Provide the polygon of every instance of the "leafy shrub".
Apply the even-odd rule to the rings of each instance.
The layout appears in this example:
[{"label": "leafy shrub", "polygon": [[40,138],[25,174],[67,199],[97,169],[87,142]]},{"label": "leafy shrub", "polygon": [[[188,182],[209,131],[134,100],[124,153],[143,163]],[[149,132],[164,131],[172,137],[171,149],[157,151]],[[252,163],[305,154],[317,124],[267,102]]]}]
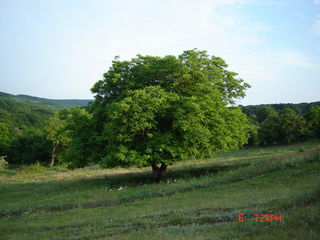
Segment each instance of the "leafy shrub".
[{"label": "leafy shrub", "polygon": [[48,169],[42,165],[38,162],[35,163],[30,165],[28,165],[23,167],[22,170],[25,173],[42,173],[46,171]]},{"label": "leafy shrub", "polygon": [[5,160],[6,156],[0,156],[0,169],[4,169],[8,167],[8,162]]},{"label": "leafy shrub", "polygon": [[8,160],[10,164],[35,164],[36,160],[42,163],[48,163],[51,156],[51,152],[52,146],[50,142],[46,138],[44,134],[40,131],[34,131],[28,131],[23,134],[16,137],[12,140],[10,148],[8,154]]}]

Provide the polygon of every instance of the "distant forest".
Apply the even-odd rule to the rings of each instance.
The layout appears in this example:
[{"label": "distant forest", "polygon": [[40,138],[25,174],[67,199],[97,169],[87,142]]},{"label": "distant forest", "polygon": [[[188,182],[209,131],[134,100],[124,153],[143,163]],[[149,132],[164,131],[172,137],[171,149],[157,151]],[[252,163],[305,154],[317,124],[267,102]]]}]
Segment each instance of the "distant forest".
[{"label": "distant forest", "polygon": [[42,98],[26,95],[15,95],[2,92],[0,92],[0,99],[3,100],[15,100],[15,101],[24,103],[29,104],[40,104],[43,108],[43,104],[49,107],[60,108],[65,108],[77,106],[87,106],[89,102],[93,101],[94,100],[84,99],[64,99],[58,100]]},{"label": "distant forest", "polygon": [[[52,157],[52,151],[54,144],[50,139],[48,130],[49,120],[54,114],[62,111],[66,114],[71,109],[80,109],[83,111],[90,112],[89,102],[92,100],[54,100],[34,97],[26,95],[14,95],[0,92],[0,156],[5,156],[10,165],[19,164],[32,164],[38,162],[45,164],[49,164]],[[261,105],[239,106],[248,117],[250,121],[250,126],[248,141],[245,147],[286,144],[304,141],[320,137],[320,102],[315,102],[311,103],[289,104],[267,104]]]},{"label": "distant forest", "polygon": [[266,104],[260,105],[240,106],[243,112],[247,115],[250,120],[251,124],[250,134],[247,146],[286,144],[303,141],[315,138],[320,137],[320,102],[314,102],[310,103],[290,104]]},{"label": "distant forest", "polygon": [[0,156],[6,156],[6,160],[10,163],[19,164],[31,164],[37,162],[41,162],[45,163],[49,161],[51,155],[52,143],[48,141],[44,129],[50,116],[54,113],[62,109],[79,106],[87,106],[91,100],[56,100],[41,98],[25,95],[14,95],[2,92],[0,92]]}]

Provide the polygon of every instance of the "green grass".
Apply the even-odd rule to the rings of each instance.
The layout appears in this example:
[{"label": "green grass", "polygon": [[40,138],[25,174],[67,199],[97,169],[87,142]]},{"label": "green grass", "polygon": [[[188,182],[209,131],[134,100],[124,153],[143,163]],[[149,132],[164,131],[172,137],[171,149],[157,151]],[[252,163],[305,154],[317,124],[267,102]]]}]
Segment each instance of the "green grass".
[{"label": "green grass", "polygon": [[[120,169],[106,170],[95,167],[69,171],[63,168],[26,170],[17,168],[0,171],[0,238],[7,239],[282,239],[320,239],[319,227],[320,215],[320,142],[311,142],[297,145],[250,149],[216,154],[209,159],[201,160],[191,159],[173,166],[168,170],[166,179],[158,184],[152,182],[149,169]],[[261,214],[269,213],[283,216],[283,222],[256,222],[253,215],[257,213]],[[237,214],[244,214],[245,222],[237,222]],[[121,185],[123,190],[118,190]]]}]

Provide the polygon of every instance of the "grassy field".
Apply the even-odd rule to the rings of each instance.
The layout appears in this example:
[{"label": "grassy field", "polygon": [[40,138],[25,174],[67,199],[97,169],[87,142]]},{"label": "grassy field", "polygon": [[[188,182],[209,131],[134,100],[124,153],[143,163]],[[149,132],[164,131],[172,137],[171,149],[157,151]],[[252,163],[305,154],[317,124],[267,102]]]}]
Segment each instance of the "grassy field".
[{"label": "grassy field", "polygon": [[[320,142],[310,142],[297,145],[251,149],[217,154],[209,159],[201,160],[191,159],[170,167],[165,180],[160,183],[153,183],[150,178],[150,169],[117,169],[107,170],[94,167],[70,171],[62,168],[47,169],[38,165],[20,168],[0,170],[0,239],[320,239]],[[282,221],[274,221],[256,222],[255,214],[266,214],[282,216]],[[243,214],[243,222],[238,221],[238,214]]]}]

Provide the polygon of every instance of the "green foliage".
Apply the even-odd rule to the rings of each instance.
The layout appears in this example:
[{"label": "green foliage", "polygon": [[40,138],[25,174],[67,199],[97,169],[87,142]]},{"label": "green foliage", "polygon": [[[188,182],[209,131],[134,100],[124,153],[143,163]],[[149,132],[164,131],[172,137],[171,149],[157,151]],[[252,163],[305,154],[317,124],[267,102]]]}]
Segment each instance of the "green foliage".
[{"label": "green foliage", "polygon": [[52,146],[51,160],[49,166],[52,167],[56,164],[56,159],[58,154],[63,151],[64,148],[66,148],[71,140],[68,136],[68,132],[66,128],[66,121],[61,111],[57,112],[51,116],[49,120],[45,129],[47,140],[48,140],[52,143],[53,147]]},{"label": "green foliage", "polygon": [[320,106],[314,106],[309,109],[309,110],[306,117],[308,126],[309,128],[312,132],[314,136],[320,137]]},{"label": "green foliage", "polygon": [[53,145],[55,145],[61,147],[67,146],[70,141],[68,137],[68,133],[66,130],[66,121],[61,111],[55,113],[50,117],[46,127],[45,126],[45,131],[47,135],[47,139],[53,143]]},{"label": "green foliage", "polygon": [[44,136],[42,129],[50,115],[57,109],[55,108],[32,101],[28,101],[10,94],[0,93],[0,155],[8,155],[7,160],[9,163],[20,164],[31,164],[37,161],[43,162],[47,162],[51,146]]},{"label": "green foliage", "polygon": [[85,109],[78,107],[73,107],[75,108],[63,109],[51,116],[45,129],[46,131],[47,139],[51,141],[53,145],[51,160],[51,166],[53,166],[57,157],[58,161],[59,159],[60,164],[65,164],[72,168],[77,167],[83,167],[89,163],[91,154],[91,134],[90,136],[91,130],[90,122],[91,116]]},{"label": "green foliage", "polygon": [[10,126],[9,128],[8,123],[4,122],[0,122],[0,154],[8,154],[8,150],[10,146],[10,141],[11,141],[10,137],[13,131],[10,131]]},{"label": "green foliage", "polygon": [[306,122],[302,116],[296,113],[293,109],[287,108],[283,110],[282,111],[280,115],[280,132],[281,136],[280,137],[283,143],[290,143],[297,142],[302,140],[306,137],[307,131]]},{"label": "green foliage", "polygon": [[250,106],[246,109],[248,107],[243,107],[244,110],[248,115],[251,121],[256,132],[250,132],[251,136],[249,140],[249,145],[256,145],[257,143],[261,145],[265,145],[284,144],[296,142],[306,140],[309,136],[307,123],[303,116],[295,111],[294,108],[284,108],[279,112],[275,110],[272,106],[266,105],[261,105],[259,106]]},{"label": "green foliage", "polygon": [[[241,107],[243,111],[250,119],[253,124],[258,127],[258,144],[263,145],[283,144],[311,139],[320,136],[320,102],[315,102],[311,103],[291,104],[271,104],[267,105],[245,106]],[[249,145],[253,146],[255,144],[251,136],[249,140]]]},{"label": "green foliage", "polygon": [[280,142],[280,131],[279,133],[280,125],[280,117],[278,113],[273,111],[268,113],[268,114],[265,118],[261,123],[260,125],[259,136],[259,140],[261,145],[269,145],[276,144]]},{"label": "green foliage", "polygon": [[272,107],[270,106],[263,106],[262,108],[258,109],[257,114],[256,112],[256,116],[257,122],[261,123],[262,122],[267,118],[271,116],[276,116],[278,112]]},{"label": "green foliage", "polygon": [[29,130],[20,135],[16,137],[11,141],[11,145],[8,151],[8,159],[10,163],[17,164],[32,164],[38,161],[43,163],[47,163],[50,157],[50,153],[51,145],[44,134],[42,130]]},{"label": "green foliage", "polygon": [[36,163],[23,166],[21,170],[23,173],[28,174],[32,174],[43,173],[47,171],[47,168],[46,167],[42,165],[37,161]]},{"label": "green foliage", "polygon": [[[313,103],[309,103],[289,104],[265,104],[257,105],[241,106],[243,112],[252,118],[252,116],[257,115],[263,116],[260,114],[262,113],[263,114],[264,109],[270,107],[275,111],[279,113],[280,112],[284,109],[286,108],[290,108],[296,111],[299,115],[303,115],[303,116],[309,111],[310,107],[320,106],[320,102],[311,102]],[[265,119],[262,116],[262,120],[260,117],[259,122],[260,122]]]},{"label": "green foliage", "polygon": [[110,122],[105,123],[105,130],[103,134],[104,138],[108,143],[108,149],[109,153],[103,160],[102,165],[110,167],[119,165],[128,166],[132,165],[143,166],[149,165],[151,160],[157,162],[174,160],[174,158],[181,158],[181,153],[184,151],[178,147],[178,143],[173,134],[168,131],[172,126],[172,115],[167,115],[172,113],[171,106],[178,97],[174,94],[167,93],[159,87],[147,87],[141,90],[135,90],[130,93],[128,97],[120,101],[111,103],[107,111]]},{"label": "green foliage", "polygon": [[0,156],[0,169],[6,169],[8,166],[8,162],[5,160],[6,156]]},{"label": "green foliage", "polygon": [[68,139],[67,148],[62,152],[60,156],[61,162],[66,164],[72,168],[79,167],[83,167],[87,165],[92,161],[91,155],[92,153],[91,149],[92,143],[91,115],[85,109],[78,107],[73,108],[65,109],[60,112],[64,119],[65,123],[64,129],[64,133]]},{"label": "green foliage", "polygon": [[56,109],[55,108],[34,102],[27,101],[17,98],[10,96],[0,94],[0,122],[7,124],[10,129],[17,128],[22,130],[27,129],[31,127],[39,127],[44,125],[45,121]]},{"label": "green foliage", "polygon": [[97,82],[91,90],[96,94],[95,101],[91,106],[96,143],[96,152],[100,153],[101,164],[106,167],[137,165],[142,166],[153,164],[162,164],[169,165],[188,157],[195,156],[200,157],[207,156],[216,151],[238,148],[247,142],[249,128],[247,118],[237,107],[226,107],[245,95],[244,91],[250,86],[237,78],[237,74],[226,70],[227,65],[221,58],[208,56],[206,51],[188,50],[177,57],[173,56],[157,57],[139,55],[130,61],[122,61],[115,59],[109,71],[104,74],[104,79]]},{"label": "green foliage", "polygon": [[115,100],[124,98],[130,90],[142,89],[147,86],[159,86],[168,92],[174,92],[183,96],[190,96],[197,94],[205,93],[207,89],[213,88],[218,89],[225,101],[233,104],[235,99],[244,97],[244,91],[250,86],[240,79],[236,78],[237,74],[226,70],[227,65],[223,59],[214,56],[210,57],[205,51],[188,50],[183,52],[178,58],[171,55],[163,57],[143,56],[139,55],[130,61],[122,61],[115,59],[109,71],[104,74],[104,79],[97,82],[93,87],[91,92],[96,93],[94,105],[98,105],[104,103],[109,103]]},{"label": "green foliage", "polygon": [[[70,136],[67,134],[72,133],[66,127],[66,116],[57,112],[60,107],[65,107],[75,105],[83,105],[89,102],[86,100],[53,100],[22,95],[13,95],[0,92],[0,155],[7,155],[8,162],[16,164],[32,164],[38,161],[42,163],[48,163],[50,159],[55,159],[55,156],[69,145],[70,147],[69,154],[75,147],[76,143],[70,145]],[[76,155],[80,154],[80,160],[84,156],[83,152],[79,151],[72,155],[77,159]],[[84,145],[78,144],[78,148],[82,149]],[[75,125],[80,124],[75,121]]]},{"label": "green foliage", "polygon": [[250,126],[248,133],[249,137],[248,136],[248,141],[247,146],[258,146],[259,144],[259,135],[258,135],[260,128],[259,130],[259,126],[253,123],[251,123]]}]

